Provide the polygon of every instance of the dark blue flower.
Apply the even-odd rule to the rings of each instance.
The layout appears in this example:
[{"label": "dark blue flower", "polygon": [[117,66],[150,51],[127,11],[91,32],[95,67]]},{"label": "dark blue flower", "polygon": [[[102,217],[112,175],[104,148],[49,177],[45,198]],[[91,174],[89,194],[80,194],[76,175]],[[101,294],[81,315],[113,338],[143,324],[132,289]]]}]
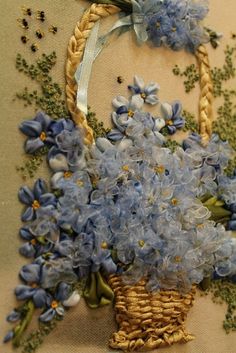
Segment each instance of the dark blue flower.
[{"label": "dark blue flower", "polygon": [[25,300],[32,299],[36,308],[41,308],[45,306],[47,302],[48,298],[48,294],[44,289],[40,287],[41,273],[41,266],[37,264],[31,264],[23,266],[20,272],[20,276],[27,284],[22,285],[18,285],[15,289],[15,294],[18,300]]},{"label": "dark blue flower", "polygon": [[52,145],[54,142],[54,138],[50,129],[51,126],[53,122],[53,120],[47,116],[47,115],[42,112],[38,112],[35,117],[34,119],[25,121],[20,124],[20,129],[25,135],[29,137],[26,142],[25,145],[25,149],[26,153],[30,153],[31,154],[35,152],[41,148],[46,145]]},{"label": "dark blue flower", "polygon": [[55,137],[61,133],[64,130],[72,131],[75,127],[73,120],[69,119],[63,119],[65,118],[55,121],[54,120],[52,125],[51,123],[50,130],[51,132],[53,137]]},{"label": "dark blue flower", "polygon": [[49,205],[51,205],[55,206],[57,201],[55,195],[52,194],[47,192],[47,186],[44,180],[42,179],[37,179],[37,180],[34,185],[33,190],[26,186],[21,187],[18,194],[19,198],[20,201],[27,206],[21,217],[22,221],[26,222],[35,219],[36,214],[36,210],[40,208],[41,207],[45,207]]},{"label": "dark blue flower", "polygon": [[40,315],[39,320],[43,322],[48,322],[52,320],[55,316],[56,315],[63,316],[64,314],[64,309],[61,303],[62,303],[68,299],[71,293],[71,286],[64,282],[62,282],[58,285],[54,298],[51,295],[47,303],[47,307],[46,311],[42,314]]},{"label": "dark blue flower", "polygon": [[37,257],[44,253],[49,251],[52,249],[53,245],[52,243],[47,241],[44,237],[40,237],[33,234],[30,229],[30,226],[25,226],[20,229],[20,235],[23,240],[26,240],[25,244],[22,245],[19,249],[20,254],[28,258]]}]

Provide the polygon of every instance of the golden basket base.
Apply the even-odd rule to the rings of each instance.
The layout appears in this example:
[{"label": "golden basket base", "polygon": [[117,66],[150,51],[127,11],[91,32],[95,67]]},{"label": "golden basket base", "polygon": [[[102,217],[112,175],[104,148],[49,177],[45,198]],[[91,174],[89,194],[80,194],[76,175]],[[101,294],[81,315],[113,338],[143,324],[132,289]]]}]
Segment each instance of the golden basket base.
[{"label": "golden basket base", "polygon": [[146,280],[142,279],[135,286],[125,285],[122,281],[121,276],[111,275],[108,281],[115,295],[115,305],[116,319],[119,328],[118,332],[113,334],[109,342],[110,347],[116,349],[121,349],[125,351],[136,351],[134,350],[144,351],[166,346],[176,343],[185,343],[194,339],[194,336],[186,332],[184,326],[188,311],[192,307],[194,300],[194,295],[196,291],[195,287],[188,293],[183,295],[174,290],[164,290],[153,293],[147,292],[146,287]]}]

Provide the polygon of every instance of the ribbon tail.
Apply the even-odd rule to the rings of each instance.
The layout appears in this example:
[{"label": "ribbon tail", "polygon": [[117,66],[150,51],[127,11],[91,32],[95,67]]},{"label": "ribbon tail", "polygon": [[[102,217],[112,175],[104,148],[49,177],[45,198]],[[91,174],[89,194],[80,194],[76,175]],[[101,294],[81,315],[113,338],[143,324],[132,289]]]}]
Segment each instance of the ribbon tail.
[{"label": "ribbon tail", "polygon": [[77,105],[78,109],[82,111],[85,114],[87,114],[87,98],[88,86],[91,73],[92,69],[92,65],[94,60],[96,46],[98,34],[99,29],[100,21],[97,21],[91,31],[90,37],[88,39],[86,44],[82,63],[79,66],[76,71],[75,76],[76,81],[78,86],[77,95]]}]

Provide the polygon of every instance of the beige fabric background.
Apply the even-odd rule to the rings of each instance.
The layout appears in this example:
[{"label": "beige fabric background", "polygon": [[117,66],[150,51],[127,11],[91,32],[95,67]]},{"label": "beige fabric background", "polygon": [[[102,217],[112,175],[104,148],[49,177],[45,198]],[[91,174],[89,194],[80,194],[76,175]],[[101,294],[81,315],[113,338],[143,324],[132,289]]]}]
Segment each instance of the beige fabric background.
[{"label": "beige fabric background", "polygon": [[[22,207],[16,197],[18,189],[22,182],[21,177],[15,172],[15,166],[21,163],[23,158],[23,144],[24,138],[18,131],[17,127],[20,121],[33,116],[33,109],[25,109],[20,102],[12,102],[13,94],[18,91],[26,85],[32,85],[28,79],[16,72],[14,65],[16,53],[20,52],[29,58],[37,57],[37,54],[32,54],[20,41],[22,30],[18,27],[16,19],[21,16],[20,9],[22,4],[30,6],[35,10],[44,10],[48,19],[48,23],[57,25],[59,29],[58,35],[47,34],[46,38],[42,40],[39,53],[44,52],[48,53],[55,49],[58,56],[58,62],[54,74],[57,80],[64,84],[64,68],[67,44],[76,22],[80,17],[83,9],[89,5],[85,2],[73,0],[41,1],[0,0],[1,28],[0,32],[1,60],[0,68],[1,74],[0,88],[1,110],[0,131],[1,137],[0,208],[0,224],[1,228],[0,241],[0,336],[4,336],[10,326],[5,321],[5,317],[15,304],[13,289],[18,281],[17,273],[26,260],[17,255],[20,242],[18,235],[18,230],[21,224],[19,218]],[[188,64],[194,62],[194,58],[190,55],[170,52],[164,49],[150,49],[145,45],[141,48],[137,47],[132,36],[129,32],[108,46],[97,60],[93,68],[92,77],[89,94],[89,103],[100,119],[108,122],[111,109],[110,102],[112,97],[117,94],[126,94],[126,85],[132,81],[133,74],[139,74],[147,80],[156,80],[161,85],[160,98],[168,101],[179,98],[184,102],[185,108],[193,112],[197,112],[198,94],[198,88],[188,96],[184,94],[181,80],[173,76],[171,70],[176,63],[184,67]],[[94,311],[88,310],[82,301],[78,307],[70,310],[63,322],[59,324],[57,329],[46,339],[43,346],[39,349],[38,353],[76,353],[109,353],[110,351],[106,344],[110,335],[115,329],[112,307],[108,307]],[[196,334],[196,340],[185,345],[158,350],[163,353],[236,353],[236,333],[227,336],[220,325],[224,317],[225,307],[214,305],[209,297],[202,297],[198,295],[195,304],[188,317],[187,326],[190,332]],[[235,20],[236,4],[235,0],[210,0],[211,11],[206,24],[223,32],[225,36],[221,48],[216,51],[209,49],[212,65],[218,65],[222,64],[224,44],[229,40],[231,31],[236,31]],[[13,350],[10,345],[0,345],[0,352],[9,353]],[[115,78],[121,74],[126,82],[122,85],[118,85]],[[114,19],[105,20],[104,26],[109,28]],[[40,168],[39,175],[45,172],[44,168]]]}]

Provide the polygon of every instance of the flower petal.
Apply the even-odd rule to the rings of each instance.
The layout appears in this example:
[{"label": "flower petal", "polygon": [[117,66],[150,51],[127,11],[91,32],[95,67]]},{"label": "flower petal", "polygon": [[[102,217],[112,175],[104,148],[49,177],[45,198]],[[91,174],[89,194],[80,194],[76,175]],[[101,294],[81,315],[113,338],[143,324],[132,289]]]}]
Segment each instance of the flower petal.
[{"label": "flower petal", "polygon": [[42,127],[42,131],[47,131],[48,128],[52,122],[52,120],[49,116],[42,112],[38,112],[35,117],[35,121],[39,123],[40,123],[41,127]]},{"label": "flower petal", "polygon": [[74,122],[70,119],[66,119],[62,118],[64,119],[60,119],[57,121],[55,121],[51,124],[50,129],[51,132],[54,137],[61,133],[63,130],[67,130],[72,131],[74,127]]},{"label": "flower petal", "polygon": [[38,137],[36,138],[28,139],[25,144],[24,149],[25,147],[25,152],[31,154],[32,154],[44,146],[44,142]]},{"label": "flower petal", "polygon": [[58,285],[57,290],[55,296],[55,298],[59,301],[63,301],[67,299],[68,299],[71,289],[71,285],[68,284],[64,282],[62,282]]},{"label": "flower petal", "polygon": [[6,343],[10,341],[14,336],[14,332],[11,330],[9,331],[8,332],[5,336],[3,340],[3,343]]},{"label": "flower petal", "polygon": [[176,101],[172,103],[172,107],[173,115],[174,117],[178,117],[181,113],[182,109],[182,105],[180,101]]},{"label": "flower petal", "polygon": [[100,151],[104,152],[105,151],[109,149],[114,148],[114,147],[111,143],[107,138],[105,138],[99,137],[101,138],[97,138],[96,143],[96,144]]},{"label": "flower petal", "polygon": [[81,298],[78,292],[79,291],[74,291],[68,299],[64,301],[63,302],[62,304],[66,307],[71,307],[77,305]]},{"label": "flower petal", "polygon": [[156,118],[155,120],[154,118],[155,124],[155,128],[154,130],[160,131],[165,125],[165,120],[161,118]]},{"label": "flower petal", "polygon": [[23,256],[27,258],[31,258],[34,257],[34,256],[36,252],[33,245],[32,244],[27,242],[26,244],[22,245],[19,249],[19,253]]},{"label": "flower petal", "polygon": [[161,104],[161,110],[164,116],[164,117],[166,120],[171,119],[173,114],[172,107],[169,103],[165,103]]},{"label": "flower petal", "polygon": [[152,94],[157,92],[160,88],[159,84],[152,82],[150,82],[145,88],[145,93],[148,95],[152,95]]},{"label": "flower petal", "polygon": [[36,121],[32,120],[27,120],[29,121],[24,121],[20,124],[19,128],[26,136],[33,137],[38,137],[42,131],[42,127],[40,123]]},{"label": "flower petal", "polygon": [[124,97],[122,96],[118,96],[112,101],[112,106],[113,104],[114,108],[118,109],[121,106],[127,106],[129,105],[129,101]]},{"label": "flower petal", "polygon": [[56,311],[53,309],[51,308],[49,309],[39,316],[39,320],[43,322],[48,322],[52,320],[56,314]]},{"label": "flower petal", "polygon": [[21,227],[21,228],[19,232],[19,233],[22,239],[29,241],[33,239],[33,236],[28,227],[29,226],[24,226],[26,227]]},{"label": "flower petal", "polygon": [[37,308],[41,308],[45,306],[47,302],[47,294],[44,289],[40,288],[36,290],[34,295],[33,296],[33,300],[36,307]]},{"label": "flower petal", "polygon": [[62,306],[58,306],[55,310],[56,310],[56,312],[59,316],[63,316],[65,312],[64,308]]},{"label": "flower petal", "polygon": [[67,158],[62,154],[60,153],[58,154],[52,158],[49,159],[49,165],[51,169],[55,172],[62,171],[68,171],[69,167],[68,166]]},{"label": "flower petal", "polygon": [[108,138],[113,141],[117,141],[121,140],[124,136],[118,129],[112,129],[107,135]]},{"label": "flower petal", "polygon": [[20,272],[20,274],[21,278],[27,282],[34,283],[39,283],[40,279],[40,266],[37,264],[29,264],[24,266],[23,266]]},{"label": "flower petal", "polygon": [[134,78],[134,84],[138,86],[141,90],[143,90],[145,85],[144,80],[139,76],[135,75]]},{"label": "flower petal", "polygon": [[158,97],[156,95],[152,94],[150,94],[150,96],[149,94],[145,100],[145,104],[146,103],[153,105],[156,105],[159,101]]},{"label": "flower petal", "polygon": [[60,184],[60,181],[63,180],[64,174],[64,172],[56,172],[51,178],[51,185],[52,189],[58,189]]},{"label": "flower petal", "polygon": [[54,194],[50,193],[46,193],[42,195],[41,196],[39,199],[39,203],[44,207],[51,205],[56,206],[57,202],[57,200]]},{"label": "flower petal", "polygon": [[112,120],[115,126],[122,132],[126,131],[125,130],[125,128],[120,125],[119,121],[119,117],[117,113],[115,112],[113,112],[111,116],[112,118]]},{"label": "flower petal", "polygon": [[133,111],[141,109],[143,105],[143,100],[139,94],[138,95],[134,95],[131,97],[130,106],[131,110],[133,110]]},{"label": "flower petal", "polygon": [[28,205],[28,206],[32,204],[34,200],[34,195],[32,191],[27,187],[29,186],[24,186],[20,188],[18,194],[19,200],[24,204]]},{"label": "flower petal", "polygon": [[24,300],[28,299],[32,297],[35,291],[35,288],[31,288],[30,286],[24,285],[18,285],[15,289],[15,294],[18,300]]},{"label": "flower petal", "polygon": [[21,316],[20,312],[16,311],[17,310],[12,310],[10,314],[7,316],[6,320],[9,322],[14,322],[18,321],[21,317]]},{"label": "flower petal", "polygon": [[40,179],[37,179],[34,185],[34,191],[35,199],[39,200],[40,196],[43,194],[47,193],[47,185],[45,181],[43,179],[39,178]]},{"label": "flower petal", "polygon": [[35,213],[32,207],[27,207],[26,209],[21,216],[22,223],[23,222],[27,222],[33,220],[35,217]]}]

